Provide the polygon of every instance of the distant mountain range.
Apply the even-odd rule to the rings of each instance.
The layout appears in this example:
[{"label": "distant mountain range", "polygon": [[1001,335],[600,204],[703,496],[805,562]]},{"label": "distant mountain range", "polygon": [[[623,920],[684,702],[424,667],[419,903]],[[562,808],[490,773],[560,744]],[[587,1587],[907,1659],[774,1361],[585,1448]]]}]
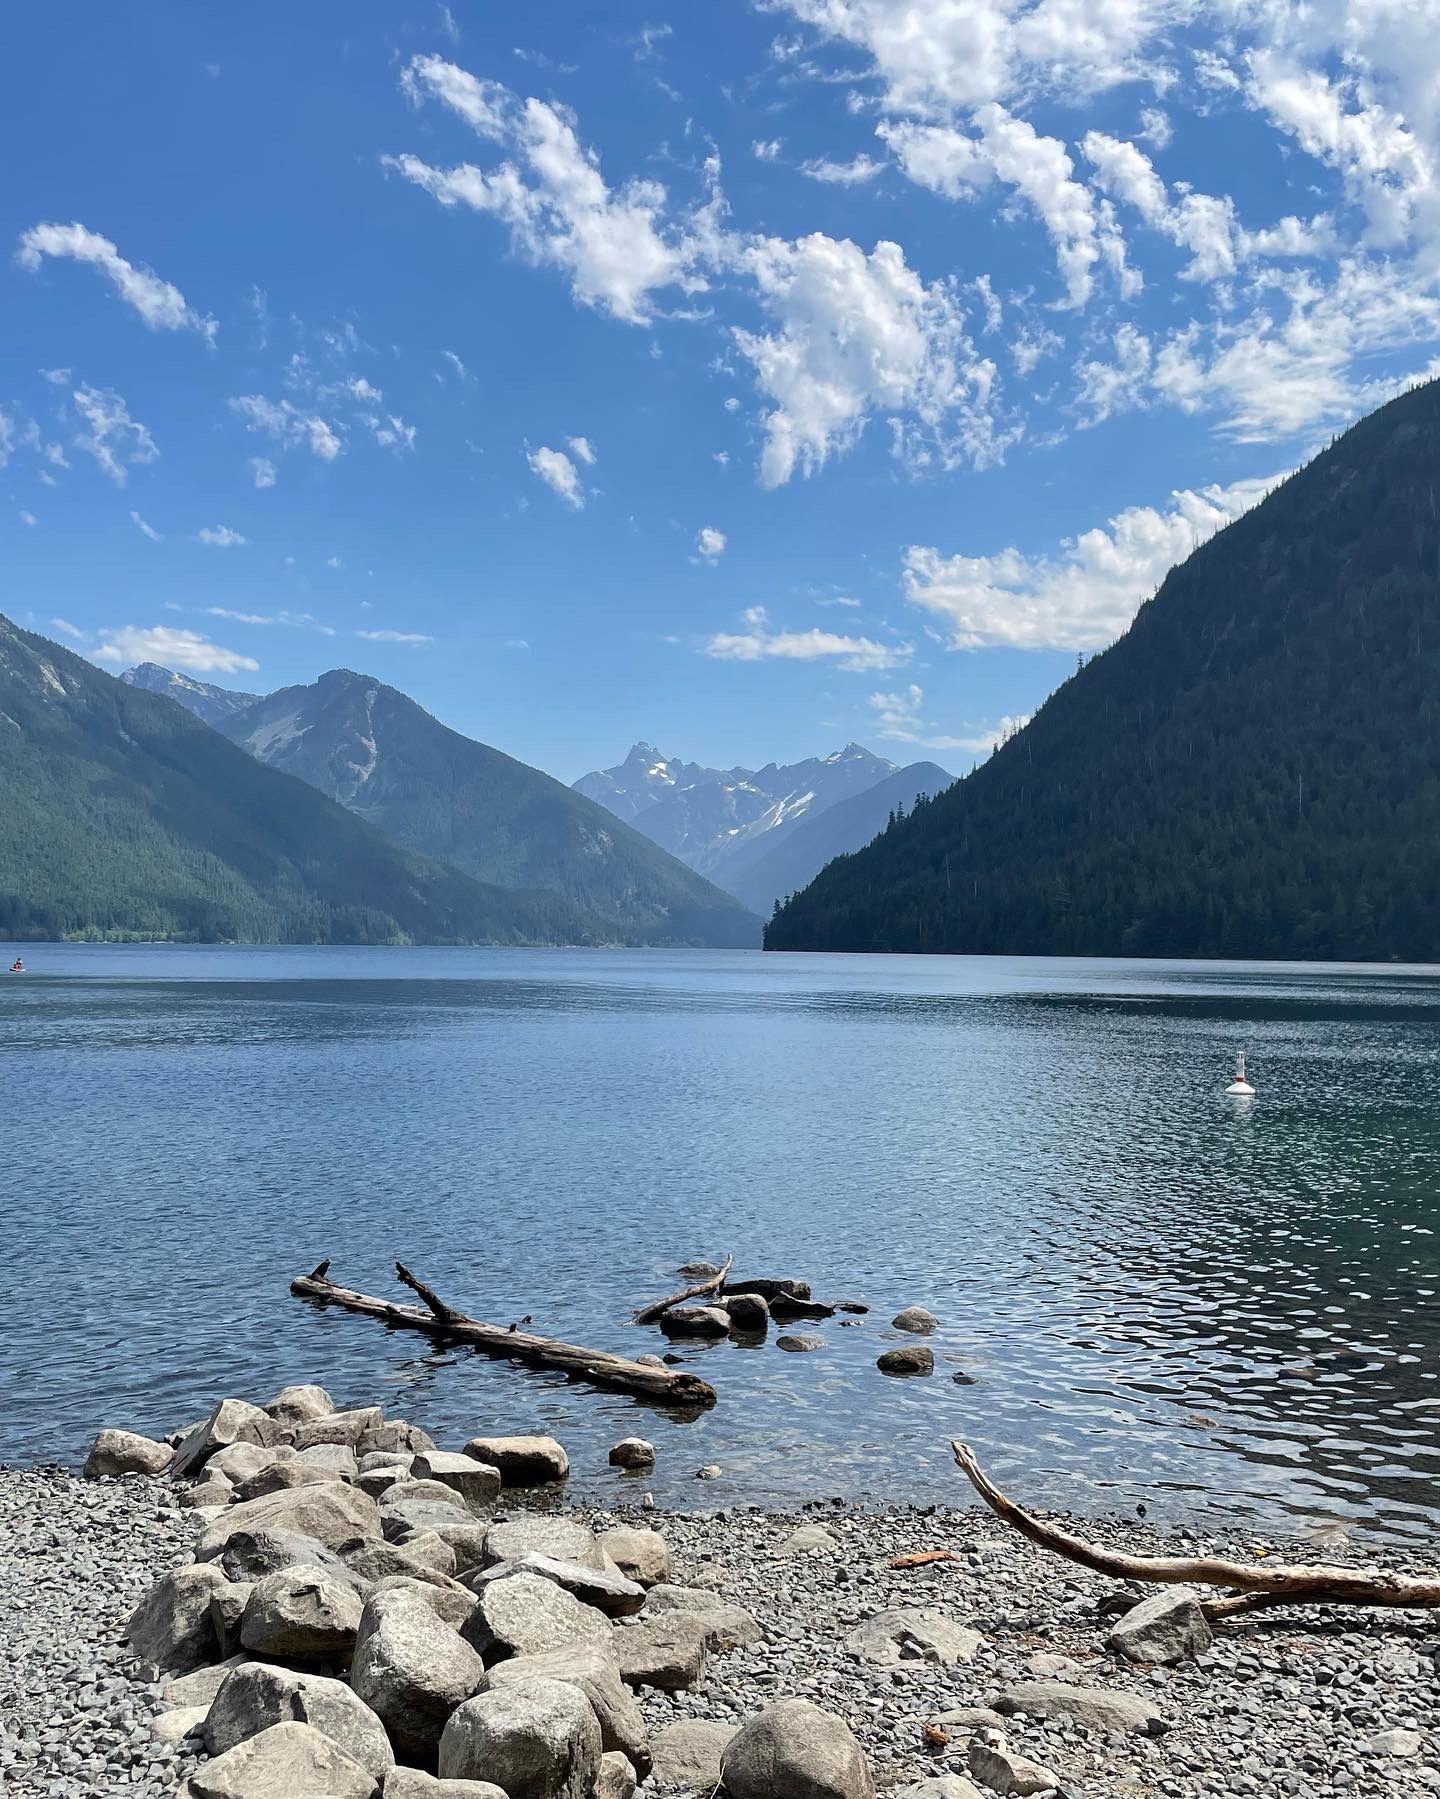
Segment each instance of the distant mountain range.
[{"label": "distant mountain range", "polygon": [[789,765],[720,769],[670,758],[642,741],[616,767],[587,774],[574,783],[575,790],[600,804],[766,917],[778,899],[807,884],[832,857],[859,849],[883,827],[898,797],[908,805],[919,791],[929,795],[949,785],[953,777],[932,763],[918,763],[904,769],[855,743],[824,757]]},{"label": "distant mountain range", "polygon": [[269,768],[293,775],[367,821],[395,843],[444,861],[479,881],[512,891],[553,894],[568,902],[570,919],[580,921],[578,941],[758,948],[761,923],[731,896],[562,783],[500,752],[450,730],[402,693],[372,677],[341,669],[264,697],[241,696],[144,664],[122,678],[176,700]]},{"label": "distant mountain range", "polygon": [[1064,682],[1026,726],[964,780],[894,824],[861,853],[832,863],[779,913],[766,933],[770,948],[1433,961],[1440,953],[1440,648],[1436,601],[1440,588],[1440,383],[1431,382],[1387,403],[1173,570],[1121,639]]},{"label": "distant mountain range", "polygon": [[68,650],[0,619],[0,937],[31,939],[82,935],[256,942],[536,942],[589,940],[591,921],[561,894],[507,892],[398,845],[304,783],[267,769],[169,699],[124,684]]},{"label": "distant mountain range", "polygon": [[170,670],[152,662],[146,662],[126,670],[118,677],[123,683],[176,700],[204,722],[213,725],[255,703],[260,696],[232,691],[199,681],[182,673]]}]

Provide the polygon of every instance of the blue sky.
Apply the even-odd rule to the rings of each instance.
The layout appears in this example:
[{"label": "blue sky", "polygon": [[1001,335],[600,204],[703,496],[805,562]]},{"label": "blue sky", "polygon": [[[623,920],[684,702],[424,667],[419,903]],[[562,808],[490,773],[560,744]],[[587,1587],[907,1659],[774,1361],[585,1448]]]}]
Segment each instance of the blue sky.
[{"label": "blue sky", "polygon": [[718,764],[798,759],[856,738],[895,757],[966,768],[1005,721],[1025,717],[1084,652],[1112,640],[1172,562],[1360,413],[1431,369],[1440,330],[1440,9],[1433,0],[1092,0],[772,0],[760,5],[257,4],[78,7],[9,9],[0,232],[0,608],[117,669],[143,657],[260,692],[345,664],[395,682],[452,725],[570,780],[646,737],[669,753]]}]

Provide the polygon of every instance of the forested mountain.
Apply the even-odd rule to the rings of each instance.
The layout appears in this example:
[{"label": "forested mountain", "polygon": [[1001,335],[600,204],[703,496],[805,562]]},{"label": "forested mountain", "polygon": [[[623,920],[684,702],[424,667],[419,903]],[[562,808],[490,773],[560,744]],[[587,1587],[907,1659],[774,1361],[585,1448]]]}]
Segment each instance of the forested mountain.
[{"label": "forested mountain", "polygon": [[196,716],[213,725],[255,703],[260,696],[222,688],[147,661],[126,670],[118,677],[126,684],[177,700]]},{"label": "forested mountain", "polygon": [[[792,765],[769,764],[759,769],[719,769],[666,757],[644,742],[635,744],[622,764],[583,776],[574,784],[575,790],[596,801],[719,886],[751,903],[739,874],[774,845],[823,812],[897,773],[896,765],[853,743],[824,757],[813,757]],[[833,847],[857,848],[867,837],[854,837]]]},{"label": "forested mountain", "polygon": [[453,868],[403,849],[305,784],[262,766],[170,700],[124,684],[67,650],[0,618],[0,937],[52,939],[72,934],[253,942],[586,941],[592,923],[558,895],[509,893],[479,884]]},{"label": "forested mountain", "polygon": [[769,917],[777,901],[805,887],[832,858],[861,848],[883,830],[892,811],[910,806],[918,795],[930,796],[950,786],[955,777],[932,762],[919,762],[899,770],[874,785],[837,802],[813,816],[799,818],[791,830],[748,840],[727,863],[724,873],[728,889],[762,917]]},{"label": "forested mountain", "polygon": [[899,819],[869,848],[836,861],[775,915],[766,937],[768,948],[1208,956],[1437,959],[1440,945],[1440,384],[1430,383],[1388,403],[1172,571],[1122,639],[1065,682],[1028,725],[968,778]]},{"label": "forested mountain", "polygon": [[392,686],[347,670],[332,670],[310,685],[285,688],[218,722],[217,728],[263,763],[304,780],[409,848],[440,858],[481,881],[512,889],[552,891],[582,910],[599,936],[628,943],[759,947],[760,919],[601,807],[540,771],[449,729]]}]

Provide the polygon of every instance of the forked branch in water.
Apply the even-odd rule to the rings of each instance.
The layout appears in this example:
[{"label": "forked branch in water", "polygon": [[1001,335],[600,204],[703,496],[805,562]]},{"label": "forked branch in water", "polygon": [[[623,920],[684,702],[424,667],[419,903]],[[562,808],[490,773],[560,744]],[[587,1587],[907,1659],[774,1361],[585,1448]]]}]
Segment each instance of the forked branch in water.
[{"label": "forked branch in water", "polygon": [[687,1300],[717,1291],[721,1288],[733,1265],[733,1254],[727,1257],[724,1264],[717,1273],[693,1285],[643,1307],[634,1315],[634,1322],[639,1325],[650,1324],[663,1315],[673,1307]]},{"label": "forked branch in water", "polygon": [[1324,1565],[1261,1566],[1205,1557],[1154,1557],[1131,1555],[1094,1545],[1029,1512],[1001,1492],[982,1471],[972,1448],[960,1441],[951,1442],[955,1460],[982,1499],[996,1515],[1037,1545],[1092,1570],[1119,1580],[1203,1585],[1235,1589],[1232,1595],[1208,1602],[1204,1608],[1208,1617],[1220,1618],[1287,1604],[1310,1603],[1348,1604],[1407,1609],[1440,1608],[1440,1575],[1406,1576],[1387,1570],[1360,1570]]}]

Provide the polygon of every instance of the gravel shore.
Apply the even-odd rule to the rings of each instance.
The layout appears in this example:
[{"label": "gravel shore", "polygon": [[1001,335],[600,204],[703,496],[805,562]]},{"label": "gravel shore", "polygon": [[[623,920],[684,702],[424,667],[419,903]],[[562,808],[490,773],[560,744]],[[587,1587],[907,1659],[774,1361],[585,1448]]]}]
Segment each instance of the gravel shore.
[{"label": "gravel shore", "polygon": [[[1427,1614],[1307,1607],[1224,1624],[1199,1662],[1151,1670],[1113,1656],[1097,1603],[1116,1586],[1032,1547],[983,1511],[859,1512],[836,1506],[798,1516],[752,1511],[680,1514],[634,1508],[574,1512],[599,1528],[628,1523],[661,1530],[672,1552],[675,1581],[713,1586],[723,1601],[748,1608],[764,1628],[760,1643],[714,1658],[703,1690],[639,1695],[652,1731],[689,1718],[738,1723],[778,1698],[799,1694],[846,1718],[864,1746],[880,1790],[965,1768],[965,1730],[925,1732],[929,1721],[958,1708],[992,1706],[1015,1681],[1056,1678],[1149,1699],[1163,1716],[1144,1731],[1106,1732],[1063,1719],[1006,1718],[1010,1749],[1055,1770],[1068,1795],[1373,1795],[1399,1799],[1440,1789],[1440,1733],[1434,1717],[1440,1620]],[[154,1733],[164,1702],[118,1640],[126,1617],[154,1579],[191,1556],[198,1523],[168,1484],[131,1476],[91,1481],[60,1470],[0,1471],[0,1791],[13,1796],[169,1795],[204,1756],[196,1737],[170,1743]],[[972,1662],[949,1667],[915,1659],[887,1669],[857,1658],[844,1639],[863,1619],[890,1607],[936,1608],[983,1635]],[[1090,1537],[1140,1551],[1255,1556],[1253,1539],[1157,1538],[1138,1525],[1100,1520],[1083,1524]],[[1365,1561],[1342,1545],[1269,1544],[1277,1560]],[[897,1571],[894,1557],[933,1548],[960,1552],[958,1560]],[[835,1546],[786,1552],[796,1528],[821,1523]]]}]

